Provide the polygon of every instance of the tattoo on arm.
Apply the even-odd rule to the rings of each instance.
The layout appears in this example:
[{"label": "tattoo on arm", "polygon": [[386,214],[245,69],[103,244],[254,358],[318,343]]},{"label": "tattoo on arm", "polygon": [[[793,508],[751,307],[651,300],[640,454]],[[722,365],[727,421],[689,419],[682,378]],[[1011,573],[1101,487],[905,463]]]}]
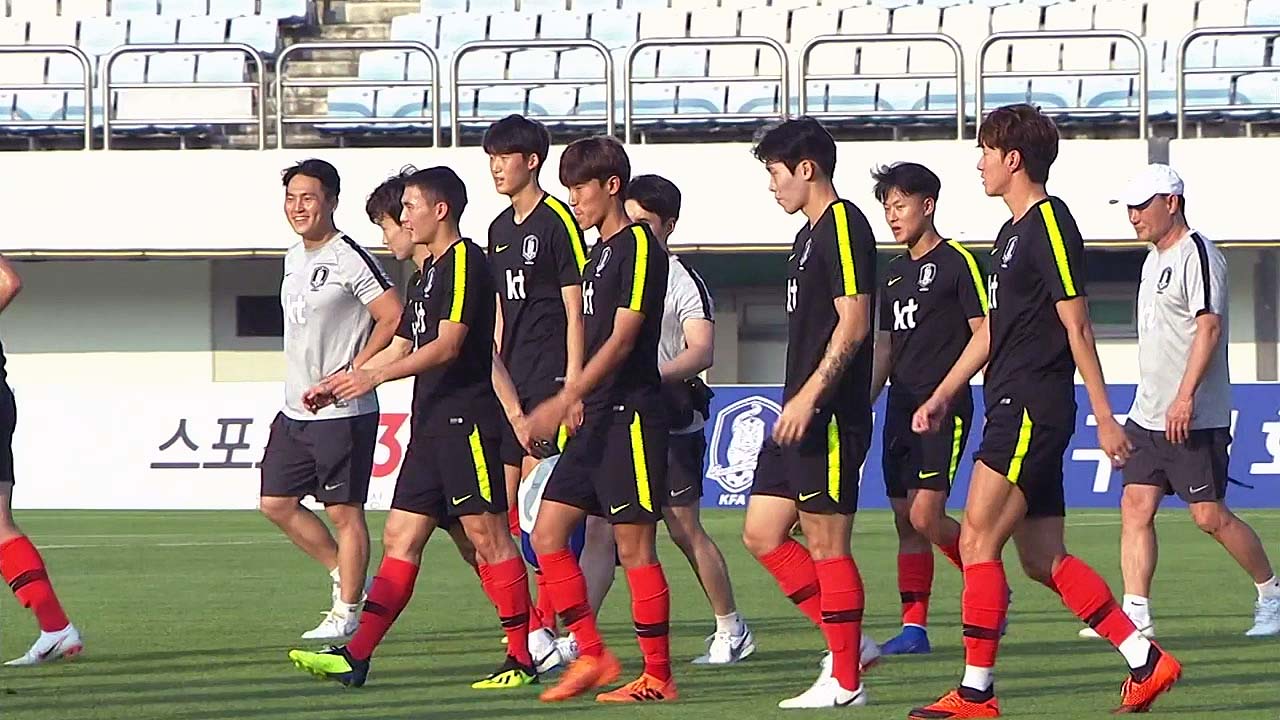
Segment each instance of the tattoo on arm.
[{"label": "tattoo on arm", "polygon": [[833,335],[829,343],[817,370],[818,375],[824,388],[829,387],[837,382],[845,370],[854,354],[858,344],[850,339]]}]

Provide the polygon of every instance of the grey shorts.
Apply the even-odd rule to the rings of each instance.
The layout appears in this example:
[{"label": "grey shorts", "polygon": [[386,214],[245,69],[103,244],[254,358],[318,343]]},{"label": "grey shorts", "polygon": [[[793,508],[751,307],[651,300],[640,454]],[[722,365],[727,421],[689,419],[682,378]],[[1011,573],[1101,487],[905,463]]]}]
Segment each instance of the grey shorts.
[{"label": "grey shorts", "polygon": [[1230,436],[1228,428],[1219,428],[1192,430],[1184,444],[1175,444],[1168,441],[1164,432],[1147,430],[1129,420],[1125,426],[1125,432],[1134,449],[1122,472],[1124,485],[1149,485],[1163,488],[1167,495],[1176,494],[1187,503],[1220,501],[1224,499],[1228,482],[1228,450]]}]

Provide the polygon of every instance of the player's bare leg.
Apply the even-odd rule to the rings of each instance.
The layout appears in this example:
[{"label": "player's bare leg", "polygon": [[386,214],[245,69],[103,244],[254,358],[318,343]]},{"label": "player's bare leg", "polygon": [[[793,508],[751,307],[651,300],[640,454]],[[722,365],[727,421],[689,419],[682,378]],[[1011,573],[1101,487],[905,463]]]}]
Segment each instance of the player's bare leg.
[{"label": "player's bare leg", "polygon": [[1209,502],[1196,502],[1189,505],[1190,514],[1198,527],[1220,543],[1253,580],[1258,592],[1254,626],[1245,634],[1251,636],[1280,635],[1280,583],[1277,579],[1261,540],[1251,526],[1234,514],[1223,501]]},{"label": "player's bare leg", "polygon": [[340,599],[344,604],[353,605],[359,604],[366,589],[366,579],[370,556],[370,539],[362,504],[327,504],[325,510],[336,531],[338,552],[337,557],[340,578]]},{"label": "player's bare leg", "polygon": [[[1152,581],[1158,562],[1158,544],[1155,523],[1155,517],[1164,496],[1164,489],[1153,485],[1130,484],[1124,486],[1121,501],[1121,567],[1124,591],[1121,607],[1143,634],[1150,638],[1155,636],[1149,601]],[[1080,637],[1099,638],[1098,634],[1089,626],[1080,631]]]},{"label": "player's bare leg", "polygon": [[14,484],[0,481],[0,575],[10,587],[20,604],[33,612],[41,629],[40,636],[24,656],[5,663],[10,666],[34,665],[76,655],[83,651],[83,642],[77,630],[67,618],[54,591],[42,558],[36,548],[17,526],[12,515],[11,502]]},{"label": "player's bare leg", "polygon": [[461,524],[475,549],[483,588],[497,610],[507,641],[507,659],[497,670],[486,678],[472,684],[473,689],[509,689],[535,683],[537,676],[528,648],[528,634],[530,602],[526,566],[510,534],[506,513],[482,513],[460,517]]},{"label": "player's bare leg", "polygon": [[686,557],[699,580],[717,621],[716,633],[708,638],[709,646],[706,654],[694,660],[694,664],[728,664],[744,659],[755,651],[754,637],[738,613],[726,562],[720,550],[701,523],[699,507],[697,503],[689,505],[664,507],[664,519],[671,539]]},{"label": "player's bare leg", "polygon": [[467,536],[465,530],[460,523],[454,523],[449,525],[446,531],[450,536],[453,541],[461,559],[474,569],[478,569],[478,560],[475,547]]},{"label": "player's bare leg", "polygon": [[585,537],[580,561],[582,572],[586,581],[589,602],[594,612],[598,614],[615,580],[618,557],[614,530],[604,518],[596,516],[588,516],[586,520]]},{"label": "player's bare leg", "polygon": [[260,511],[265,517],[282,530],[285,534],[298,548],[330,570],[338,568],[338,546],[328,528],[320,518],[302,505],[299,498],[291,497],[263,496],[260,500]]},{"label": "player's bare leg", "polygon": [[907,498],[890,498],[899,543],[898,552],[898,584],[902,602],[902,631],[881,646],[881,651],[886,654],[928,654],[931,650],[927,630],[927,616],[934,574],[934,559],[933,546],[937,545],[959,567],[958,547],[959,523],[945,514],[946,494],[935,490],[909,489]]}]

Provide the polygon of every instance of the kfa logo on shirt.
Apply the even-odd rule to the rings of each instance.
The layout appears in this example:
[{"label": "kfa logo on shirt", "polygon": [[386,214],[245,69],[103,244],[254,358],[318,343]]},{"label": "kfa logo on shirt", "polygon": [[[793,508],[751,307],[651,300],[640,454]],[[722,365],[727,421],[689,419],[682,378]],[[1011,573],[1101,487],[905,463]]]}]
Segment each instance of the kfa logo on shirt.
[{"label": "kfa logo on shirt", "polygon": [[531,234],[525,236],[522,242],[522,255],[525,265],[533,265],[538,253],[538,239],[536,235]]},{"label": "kfa logo on shirt", "polygon": [[894,300],[892,308],[894,316],[894,331],[902,331],[915,329],[917,325],[915,314],[920,307],[914,298],[910,298],[904,303],[898,299]]},{"label": "kfa logo on shirt", "polygon": [[1173,269],[1170,267],[1166,267],[1161,270],[1157,283],[1157,293],[1162,294],[1168,287],[1171,280]]},{"label": "kfa logo on shirt", "polygon": [[921,267],[918,282],[918,290],[922,292],[927,292],[929,287],[933,283],[937,273],[937,267],[935,263],[930,262]]},{"label": "kfa logo on shirt", "polygon": [[329,267],[321,265],[314,268],[309,281],[312,292],[320,290],[326,283],[330,274]]},{"label": "kfa logo on shirt", "polygon": [[1010,238],[1002,255],[1001,262],[1001,267],[1007,269],[1014,256],[1019,236],[1014,236]]}]

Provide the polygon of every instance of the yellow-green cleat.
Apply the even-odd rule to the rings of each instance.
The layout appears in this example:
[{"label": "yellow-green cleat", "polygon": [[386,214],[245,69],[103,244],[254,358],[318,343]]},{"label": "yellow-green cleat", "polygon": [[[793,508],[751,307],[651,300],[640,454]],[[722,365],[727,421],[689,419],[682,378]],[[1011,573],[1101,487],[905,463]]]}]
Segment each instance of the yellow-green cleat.
[{"label": "yellow-green cleat", "polygon": [[484,679],[472,683],[471,688],[479,690],[503,690],[512,689],[538,684],[538,676],[534,668],[519,662],[509,655],[503,665],[496,671]]},{"label": "yellow-green cleat", "polygon": [[289,651],[289,658],[297,668],[309,673],[319,679],[334,681],[349,687],[362,687],[366,681],[370,665],[369,660],[357,660],[351,657],[345,647],[336,647],[320,652],[293,650]]}]

